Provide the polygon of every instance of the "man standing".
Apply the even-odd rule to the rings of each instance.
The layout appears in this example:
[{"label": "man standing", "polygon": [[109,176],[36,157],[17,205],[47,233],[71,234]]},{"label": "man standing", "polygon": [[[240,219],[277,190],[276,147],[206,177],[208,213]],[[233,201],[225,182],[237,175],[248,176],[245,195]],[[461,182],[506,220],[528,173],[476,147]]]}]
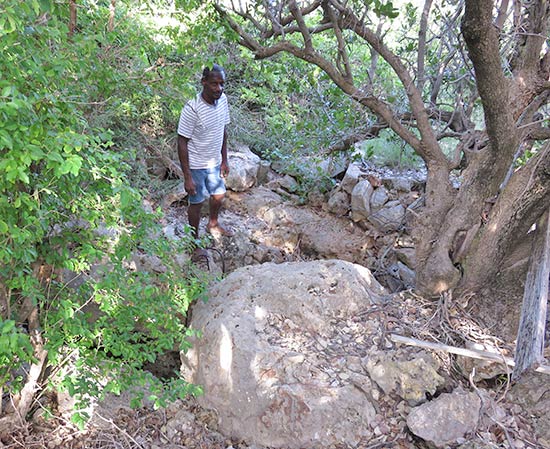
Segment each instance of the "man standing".
[{"label": "man standing", "polygon": [[203,203],[209,197],[209,220],[206,228],[209,233],[228,236],[234,235],[231,231],[221,226],[218,221],[218,217],[226,191],[223,179],[229,172],[227,153],[227,134],[226,127],[230,121],[227,97],[223,92],[226,77],[222,66],[215,64],[211,68],[207,67],[202,72],[202,92],[185,105],[181,113],[178,128],[178,154],[184,176],[184,186],[189,196],[188,219],[196,240],[199,235],[199,225]]}]

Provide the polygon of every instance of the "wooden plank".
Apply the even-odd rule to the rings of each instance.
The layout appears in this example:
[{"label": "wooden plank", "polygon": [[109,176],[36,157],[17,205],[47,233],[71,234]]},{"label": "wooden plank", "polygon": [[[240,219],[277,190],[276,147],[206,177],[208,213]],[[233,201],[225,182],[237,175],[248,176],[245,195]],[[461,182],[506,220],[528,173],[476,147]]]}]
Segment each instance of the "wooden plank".
[{"label": "wooden plank", "polygon": [[546,211],[537,223],[535,233],[532,244],[532,248],[526,280],[514,360],[515,364],[512,376],[515,380],[534,364],[539,363],[543,360],[544,341],[547,309],[550,269],[550,228],[549,211]]},{"label": "wooden plank", "polygon": [[[462,356],[501,363],[514,367],[514,360],[508,357],[492,352],[474,349],[469,349],[452,346],[439,343],[429,342],[413,338],[401,336],[396,334],[390,334],[389,336],[391,340],[397,343],[405,344],[411,346],[415,346],[438,351],[442,351]],[[546,374],[550,374],[550,366],[540,365],[534,371]]]}]

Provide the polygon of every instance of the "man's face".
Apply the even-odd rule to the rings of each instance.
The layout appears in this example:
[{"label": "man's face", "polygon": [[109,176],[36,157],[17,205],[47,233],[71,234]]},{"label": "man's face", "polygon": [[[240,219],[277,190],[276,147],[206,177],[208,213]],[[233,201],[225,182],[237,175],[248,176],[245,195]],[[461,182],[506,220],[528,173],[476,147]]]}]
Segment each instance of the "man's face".
[{"label": "man's face", "polygon": [[225,79],[225,75],[219,72],[210,72],[208,78],[202,81],[203,89],[203,96],[205,100],[209,103],[213,103],[220,98],[223,92]]}]

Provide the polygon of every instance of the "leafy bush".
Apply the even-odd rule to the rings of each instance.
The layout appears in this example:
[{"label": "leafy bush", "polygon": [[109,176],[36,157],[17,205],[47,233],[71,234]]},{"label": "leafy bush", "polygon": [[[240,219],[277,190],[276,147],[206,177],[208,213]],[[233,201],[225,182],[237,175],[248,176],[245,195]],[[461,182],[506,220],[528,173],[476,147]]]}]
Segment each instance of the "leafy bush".
[{"label": "leafy bush", "polygon": [[[104,32],[107,8],[91,2],[78,11],[88,11],[79,17],[80,31],[68,39],[65,12],[56,2],[6,0],[0,7],[0,231],[0,360],[5,361],[0,372],[0,388],[15,393],[28,379],[16,379],[21,365],[36,363],[27,331],[29,309],[38,313],[40,328],[31,330],[41,332],[52,373],[63,372],[61,384],[81,400],[147,383],[158,406],[176,395],[199,392],[180,378],[166,382],[154,378],[142,368],[166,350],[185,349],[188,333],[183,321],[189,304],[201,293],[205,283],[185,274],[172,256],[189,248],[190,240],[169,241],[162,236],[157,215],[144,209],[141,191],[132,186],[132,166],[136,151],[124,145],[125,133],[157,118],[162,105],[149,84],[155,75],[145,70],[156,44],[142,37],[134,22],[131,44],[122,46],[122,33],[133,28],[129,22],[121,22],[121,34]],[[131,258],[137,253],[154,255],[165,269],[161,272],[138,273],[131,270]],[[95,280],[75,288],[61,274],[68,274]],[[109,268],[95,277],[88,277],[97,265]],[[74,361],[73,370],[62,369],[68,359]],[[134,79],[128,75],[129,70],[143,75]],[[90,305],[97,314],[89,316]]]}]

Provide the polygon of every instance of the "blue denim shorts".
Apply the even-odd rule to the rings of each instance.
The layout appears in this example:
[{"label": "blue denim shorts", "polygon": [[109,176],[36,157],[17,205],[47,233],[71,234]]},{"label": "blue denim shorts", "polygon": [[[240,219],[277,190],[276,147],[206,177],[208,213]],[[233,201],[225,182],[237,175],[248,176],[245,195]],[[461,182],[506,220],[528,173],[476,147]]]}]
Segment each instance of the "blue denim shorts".
[{"label": "blue denim shorts", "polygon": [[226,192],[225,184],[221,176],[220,167],[219,165],[215,167],[203,169],[191,169],[192,178],[196,187],[196,191],[195,195],[189,195],[188,199],[190,204],[198,204],[203,202],[211,195],[220,195]]}]

